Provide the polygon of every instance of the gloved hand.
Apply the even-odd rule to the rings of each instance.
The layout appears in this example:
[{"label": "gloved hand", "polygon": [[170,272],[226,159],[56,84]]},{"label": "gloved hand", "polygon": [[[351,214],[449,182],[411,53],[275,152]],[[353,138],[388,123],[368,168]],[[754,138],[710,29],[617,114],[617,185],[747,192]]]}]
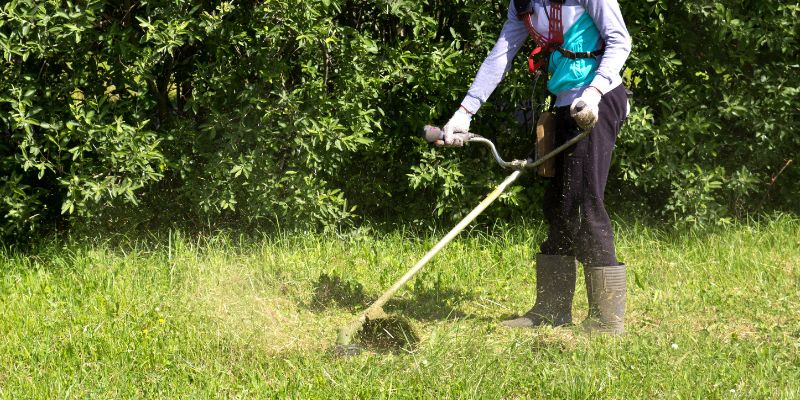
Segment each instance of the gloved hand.
[{"label": "gloved hand", "polygon": [[573,101],[570,108],[570,114],[575,120],[581,130],[591,130],[597,121],[599,112],[599,105],[602,95],[599,89],[589,85],[583,92],[582,95]]},{"label": "gloved hand", "polygon": [[443,137],[445,146],[455,147],[459,147],[463,146],[465,139],[465,135],[459,135],[455,133],[468,133],[472,116],[462,108],[459,108],[454,114],[449,121],[443,128]]}]

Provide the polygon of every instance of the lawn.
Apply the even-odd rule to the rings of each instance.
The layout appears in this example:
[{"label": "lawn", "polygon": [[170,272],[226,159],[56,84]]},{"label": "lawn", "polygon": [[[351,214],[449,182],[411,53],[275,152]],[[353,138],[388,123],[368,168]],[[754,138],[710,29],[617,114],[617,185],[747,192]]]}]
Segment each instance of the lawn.
[{"label": "lawn", "polygon": [[[432,246],[445,232],[415,234],[401,229],[386,233],[364,228],[341,234],[280,234],[244,239],[223,235],[189,237],[175,233],[112,242],[90,241],[45,244],[28,253],[0,250],[0,398],[475,398],[800,398],[800,218],[782,215],[769,220],[719,228],[671,231],[626,222],[616,228],[619,257],[629,265],[627,334],[619,338],[586,335],[579,327],[509,330],[496,326],[500,319],[525,310],[533,303],[533,244],[542,241],[545,227],[535,222],[473,230],[457,238],[384,308],[410,321],[421,341],[411,348],[371,349],[348,359],[330,353],[338,328],[375,298]],[[580,277],[574,309],[576,323],[586,315],[585,291]]]}]

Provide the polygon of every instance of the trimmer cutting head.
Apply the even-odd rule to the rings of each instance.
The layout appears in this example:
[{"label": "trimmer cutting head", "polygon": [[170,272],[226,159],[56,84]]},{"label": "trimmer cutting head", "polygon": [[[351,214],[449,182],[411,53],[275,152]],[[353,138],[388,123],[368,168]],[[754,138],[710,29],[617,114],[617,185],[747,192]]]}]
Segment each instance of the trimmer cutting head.
[{"label": "trimmer cutting head", "polygon": [[419,338],[410,322],[406,318],[382,315],[373,319],[366,317],[361,324],[352,324],[340,329],[337,339],[337,343],[331,351],[334,355],[344,357],[359,355],[365,349],[381,352],[392,352],[402,350],[411,351],[419,342]]}]

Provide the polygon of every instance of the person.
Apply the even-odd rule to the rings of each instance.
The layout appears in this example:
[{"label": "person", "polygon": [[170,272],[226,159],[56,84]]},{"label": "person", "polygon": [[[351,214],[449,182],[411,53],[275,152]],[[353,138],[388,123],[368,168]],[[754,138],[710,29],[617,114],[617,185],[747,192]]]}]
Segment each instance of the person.
[{"label": "person", "polygon": [[555,145],[559,146],[585,129],[592,130],[588,137],[556,156],[556,172],[545,192],[543,210],[548,227],[547,236],[536,257],[536,296],[534,306],[521,316],[501,322],[508,327],[562,326],[572,323],[572,304],[577,276],[577,260],[583,265],[589,306],[588,317],[582,324],[588,331],[612,334],[623,334],[626,293],[626,265],[617,260],[612,226],[604,205],[604,192],[616,138],[630,108],[620,72],[631,50],[631,40],[616,0],[512,0],[505,23],[495,45],[481,66],[460,106],[443,129],[444,145],[461,146],[463,135],[456,134],[469,131],[471,120],[511,67],[513,59],[529,34],[549,56],[547,89],[554,95]]}]

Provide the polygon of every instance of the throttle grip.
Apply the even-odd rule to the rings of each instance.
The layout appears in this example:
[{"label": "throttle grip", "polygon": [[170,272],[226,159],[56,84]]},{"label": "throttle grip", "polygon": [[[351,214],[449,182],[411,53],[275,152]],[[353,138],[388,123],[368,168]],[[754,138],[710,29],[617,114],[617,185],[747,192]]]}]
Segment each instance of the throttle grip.
[{"label": "throttle grip", "polygon": [[[440,145],[444,142],[444,134],[443,129],[432,125],[426,125],[423,129],[423,134],[422,134],[426,141]],[[466,132],[456,132],[451,135],[458,137],[462,143],[466,143],[479,136],[475,134]]]},{"label": "throttle grip", "polygon": [[431,125],[426,125],[423,129],[423,136],[428,143],[433,143],[444,139],[444,135],[442,129],[438,127]]}]

